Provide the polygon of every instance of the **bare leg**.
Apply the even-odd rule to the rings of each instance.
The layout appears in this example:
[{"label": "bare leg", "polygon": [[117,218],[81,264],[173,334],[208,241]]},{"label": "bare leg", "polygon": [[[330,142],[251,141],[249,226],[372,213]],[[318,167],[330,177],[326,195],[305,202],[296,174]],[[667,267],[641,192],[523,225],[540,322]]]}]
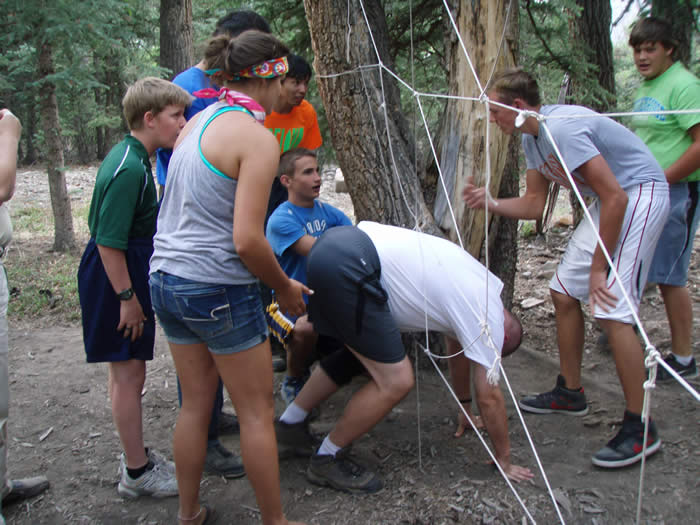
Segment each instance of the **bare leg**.
[{"label": "bare leg", "polygon": [[371,376],[371,380],[353,395],[346,407],[343,414],[329,435],[331,441],[342,449],[371,429],[402,399],[406,396],[414,384],[414,379],[412,367],[408,357],[397,363],[380,363],[369,359],[350,349],[363,364]]},{"label": "bare leg", "polygon": [[113,420],[118,433],[126,458],[126,465],[130,468],[141,468],[148,462],[144,448],[142,420],[141,394],[145,380],[146,366],[145,361],[133,359],[126,361],[109,363],[109,388]]},{"label": "bare leg", "polygon": [[255,492],[264,525],[287,523],[282,511],[280,490],[278,454],[274,426],[273,376],[269,342],[266,341],[245,351],[227,355],[213,355],[217,367],[232,400],[240,423],[240,442],[242,457],[248,477]]},{"label": "bare leg", "polygon": [[575,390],[581,387],[581,368],[584,339],[584,321],[580,301],[550,289],[551,296],[554,304],[557,329],[557,336],[561,374],[565,378],[566,388]]},{"label": "bare leg", "polygon": [[182,391],[182,405],[179,412],[175,429],[173,445],[179,494],[179,516],[187,517],[195,515],[199,510],[199,488],[206,454],[208,425],[211,417],[211,410],[218,384],[218,374],[206,344],[181,345],[169,343]]},{"label": "bare leg", "polygon": [[313,330],[313,326],[308,320],[308,316],[305,315],[297,319],[293,330],[290,336],[289,347],[287,354],[287,375],[296,378],[302,378],[306,371],[314,350],[318,336]]},{"label": "bare leg", "polygon": [[311,376],[297,396],[294,401],[298,406],[308,412],[327,399],[338,390],[339,386],[334,383],[322,368],[321,366],[317,366],[312,373]]},{"label": "bare leg", "polygon": [[672,352],[679,356],[689,357],[692,355],[691,340],[692,336],[693,316],[692,306],[689,292],[687,287],[674,286],[659,284],[659,288],[663,297],[666,311],[670,326],[672,346]]},{"label": "bare leg", "polygon": [[622,323],[617,321],[597,319],[607,334],[624,394],[628,411],[641,415],[643,403],[643,386],[646,376],[646,372],[644,364],[644,355],[637,336],[634,331],[633,325]]}]

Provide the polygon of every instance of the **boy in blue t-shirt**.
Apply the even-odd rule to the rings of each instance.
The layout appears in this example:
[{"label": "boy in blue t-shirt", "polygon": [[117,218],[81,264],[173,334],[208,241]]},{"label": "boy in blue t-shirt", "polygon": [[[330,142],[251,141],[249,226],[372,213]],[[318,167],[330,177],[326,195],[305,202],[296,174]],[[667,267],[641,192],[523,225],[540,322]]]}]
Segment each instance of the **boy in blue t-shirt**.
[{"label": "boy in blue t-shirt", "polygon": [[[266,236],[279,260],[280,265],[288,276],[306,284],[306,258],[316,240],[327,230],[336,226],[353,224],[343,212],[328,204],[318,201],[321,185],[321,180],[315,151],[299,148],[286,152],[281,156],[278,171],[278,177],[281,183],[288,191],[288,201],[282,203],[271,215],[267,225]],[[315,333],[307,315],[297,318],[294,327],[286,340],[287,356],[287,375],[284,379],[281,389],[282,396],[287,405],[293,401],[305,382],[304,377],[314,350],[321,352],[338,349],[342,344],[328,338],[320,337]]]}]

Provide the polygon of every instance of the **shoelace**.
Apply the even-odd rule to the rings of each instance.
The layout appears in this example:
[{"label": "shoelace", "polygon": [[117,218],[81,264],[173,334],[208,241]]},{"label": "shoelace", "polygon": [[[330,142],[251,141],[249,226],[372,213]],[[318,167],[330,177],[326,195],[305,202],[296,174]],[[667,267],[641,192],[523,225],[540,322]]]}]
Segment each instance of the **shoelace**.
[{"label": "shoelace", "polygon": [[338,461],[338,466],[340,470],[354,477],[358,477],[365,472],[365,468],[356,462],[348,456],[340,456],[342,457],[335,456]]}]

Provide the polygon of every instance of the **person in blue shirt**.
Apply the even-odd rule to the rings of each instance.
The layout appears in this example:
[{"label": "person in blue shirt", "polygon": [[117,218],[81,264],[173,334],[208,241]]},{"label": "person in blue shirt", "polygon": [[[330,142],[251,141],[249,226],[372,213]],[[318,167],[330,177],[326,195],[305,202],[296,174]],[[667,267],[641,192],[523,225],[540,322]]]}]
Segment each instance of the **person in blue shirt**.
[{"label": "person in blue shirt", "polygon": [[[238,431],[238,420],[233,416],[222,412],[223,400],[223,385],[220,379],[213,408],[209,431],[205,471],[229,478],[236,478],[244,475],[245,471],[239,458],[220,443],[219,435],[223,433],[234,433]],[[247,30],[254,29],[267,33],[272,33],[269,25],[265,19],[253,11],[245,10],[235,10],[218,20],[213,36],[225,34],[234,37]],[[180,73],[173,79],[173,83],[181,87],[190,93],[207,88],[217,88],[206,73],[205,63],[203,58],[199,63]],[[157,149],[156,177],[158,184],[158,198],[162,199],[164,192],[172,149]],[[194,97],[192,103],[186,110],[184,116],[188,121],[199,112],[218,101],[218,97],[206,98]],[[181,399],[180,383],[178,379],[178,394]]]},{"label": "person in blue shirt", "polygon": [[[316,153],[312,150],[298,148],[287,151],[281,156],[278,171],[278,177],[281,183],[288,191],[288,200],[279,205],[269,218],[266,231],[267,238],[278,258],[281,267],[290,278],[306,284],[306,257],[317,239],[327,230],[336,226],[352,225],[351,221],[341,210],[318,200],[321,184]],[[287,352],[287,374],[282,383],[281,394],[287,406],[291,403],[303,386],[310,362],[315,354],[324,354],[342,347],[342,343],[328,337],[319,336],[314,330],[306,314],[294,320],[293,328],[285,341]]]}]

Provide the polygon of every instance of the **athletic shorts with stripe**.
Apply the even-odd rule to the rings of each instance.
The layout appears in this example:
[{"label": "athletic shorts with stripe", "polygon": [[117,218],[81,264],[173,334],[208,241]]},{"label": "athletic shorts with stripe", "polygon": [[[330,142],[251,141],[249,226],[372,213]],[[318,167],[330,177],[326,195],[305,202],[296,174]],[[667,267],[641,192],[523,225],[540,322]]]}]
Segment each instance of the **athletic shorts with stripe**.
[{"label": "athletic shorts with stripe", "polygon": [[[618,299],[617,306],[606,313],[597,307],[595,314],[596,318],[609,319],[631,324],[633,320],[632,311],[637,312],[657,243],[666,222],[669,210],[669,200],[667,186],[652,182],[630,188],[627,192],[628,202],[622,227],[612,259],[620,279],[619,281],[611,270],[608,275],[608,288]],[[600,218],[600,205],[598,199],[588,207],[595,224],[593,227],[585,217],[574,232],[558,267],[550,282],[550,289],[584,302],[588,303],[590,270],[593,256],[597,243],[596,233]],[[622,293],[622,286],[627,293],[632,304],[627,304]]]}]

